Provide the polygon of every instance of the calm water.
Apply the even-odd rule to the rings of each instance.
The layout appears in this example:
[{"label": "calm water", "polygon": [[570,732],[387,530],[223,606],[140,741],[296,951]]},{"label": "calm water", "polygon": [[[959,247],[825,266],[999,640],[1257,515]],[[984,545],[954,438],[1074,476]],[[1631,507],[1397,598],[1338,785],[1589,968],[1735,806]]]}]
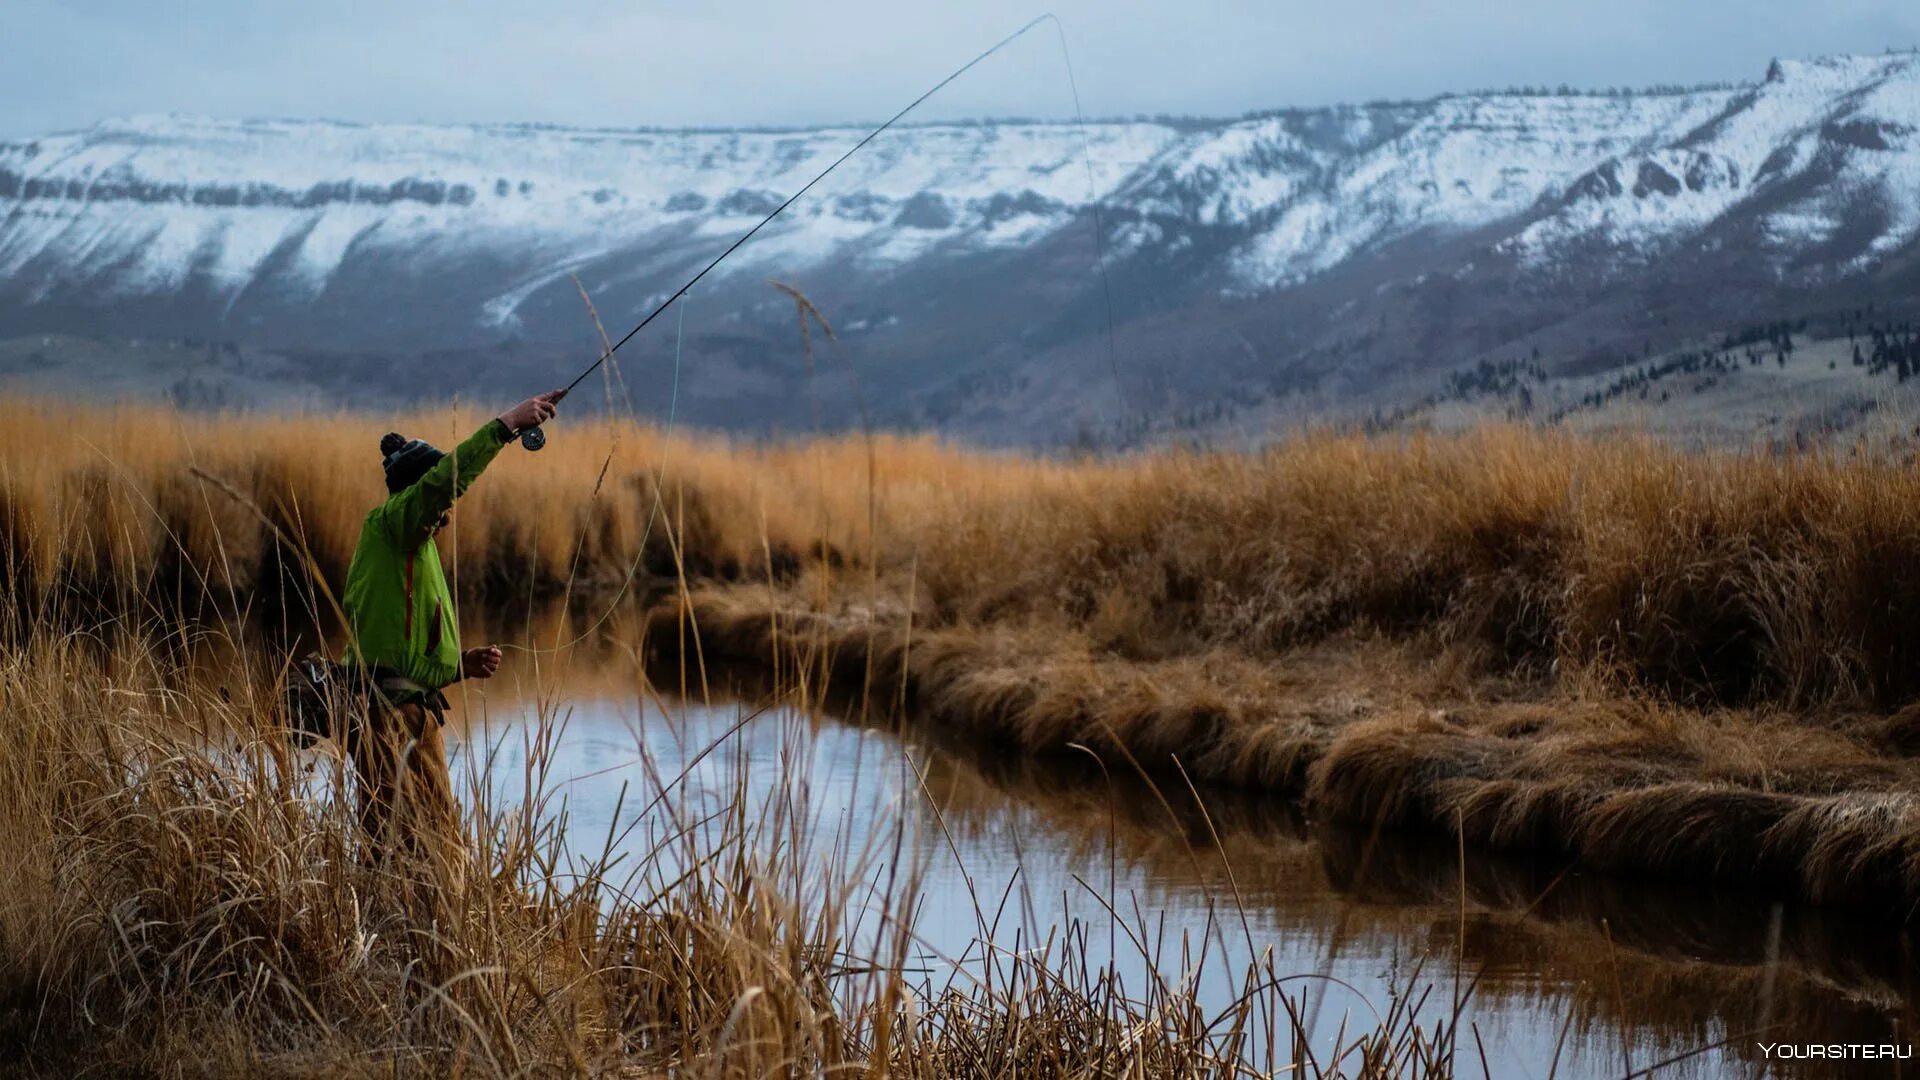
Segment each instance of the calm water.
[{"label": "calm water", "polygon": [[[567,845],[585,861],[611,844],[636,862],[667,839],[740,805],[759,825],[755,843],[786,846],[817,877],[886,885],[919,874],[913,966],[938,985],[956,970],[980,971],[983,939],[1006,951],[1052,945],[1114,966],[1135,995],[1154,977],[1195,980],[1210,1005],[1230,1001],[1249,958],[1271,949],[1276,971],[1302,975],[1288,990],[1306,1003],[1316,1052],[1331,1048],[1339,1030],[1369,1029],[1397,994],[1429,992],[1428,1024],[1451,1014],[1456,987],[1472,984],[1465,1011],[1480,1039],[1462,1038],[1458,1076],[1481,1076],[1480,1049],[1496,1077],[1561,1077],[1620,1076],[1687,1054],[1657,1076],[1900,1075],[1891,1064],[1768,1063],[1757,1043],[1908,1043],[1915,1015],[1908,943],[1898,931],[1735,893],[1619,881],[1471,851],[1462,857],[1446,840],[1358,834],[1307,823],[1268,801],[1210,795],[1202,816],[1192,797],[1106,779],[1091,760],[998,766],[891,734],[775,710],[651,702],[617,693],[558,706],[547,744],[535,743],[527,707],[496,691],[491,704],[469,701],[464,734],[453,741],[457,773],[473,784],[477,765],[496,798],[522,798],[529,762],[546,762],[547,814],[567,814]],[[887,902],[860,892],[853,949],[870,940]]]}]

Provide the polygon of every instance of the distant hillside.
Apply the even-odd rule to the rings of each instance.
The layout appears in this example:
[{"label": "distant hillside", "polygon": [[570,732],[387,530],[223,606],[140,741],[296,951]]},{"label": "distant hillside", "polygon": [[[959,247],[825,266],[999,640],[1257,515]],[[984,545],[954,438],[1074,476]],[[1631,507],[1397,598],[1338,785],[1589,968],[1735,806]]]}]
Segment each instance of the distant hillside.
[{"label": "distant hillside", "polygon": [[[997,443],[1110,445],[1191,434],[1253,438],[1275,425],[1408,414],[1461,370],[1525,359],[1556,379],[1616,371],[1746,325],[1875,308],[1889,326],[1920,312],[1920,57],[1907,53],[1778,63],[1754,85],[1609,94],[1504,92],[1266,114],[1236,120],[924,125],[887,133],[730,261],[687,310],[679,416],[748,433],[805,427],[857,423],[852,371],[875,421]],[[231,400],[431,398],[453,394],[513,397],[591,360],[595,338],[570,275],[578,274],[616,334],[864,133],[852,128],[782,131],[579,130],[501,125],[438,127],[147,117],[0,146],[0,338],[223,342],[279,372],[260,386],[236,382]],[[622,354],[642,412],[663,409],[672,317]],[[834,320],[842,346],[820,352],[810,384],[791,301],[766,286],[768,276],[796,283]],[[121,373],[100,386],[171,387],[181,377]],[[182,394],[221,399],[211,372]],[[46,381],[16,359],[0,379]],[[129,348],[125,364],[161,363]]]}]

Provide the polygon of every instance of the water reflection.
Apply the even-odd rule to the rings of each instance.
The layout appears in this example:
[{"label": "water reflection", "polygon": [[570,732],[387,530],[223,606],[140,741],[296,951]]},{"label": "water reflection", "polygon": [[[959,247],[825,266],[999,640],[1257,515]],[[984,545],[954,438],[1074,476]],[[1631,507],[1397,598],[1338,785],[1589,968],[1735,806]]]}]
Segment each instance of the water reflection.
[{"label": "water reflection", "polygon": [[[547,752],[579,851],[592,852],[611,834],[634,852],[651,850],[663,836],[743,799],[779,823],[778,833],[810,859],[872,875],[919,871],[923,896],[916,925],[926,970],[983,965],[981,938],[1003,949],[1028,949],[1071,933],[1092,963],[1112,965],[1131,985],[1188,977],[1214,1002],[1236,993],[1238,971],[1268,949],[1278,971],[1301,973],[1316,1042],[1368,1021],[1398,994],[1428,989],[1428,1008],[1448,1015],[1458,994],[1474,1039],[1462,1041],[1459,1076],[1511,1076],[1619,1076],[1667,1063],[1658,1075],[1859,1075],[1871,1065],[1766,1061],[1758,1043],[1904,1043],[1914,1024],[1913,943],[1902,930],[1732,890],[1684,887],[1586,874],[1550,862],[1459,851],[1444,840],[1345,829],[1305,820],[1287,803],[1237,792],[1196,792],[1164,776],[1156,784],[1080,754],[1040,761],[986,757],[909,732],[898,736],[781,709],[670,704],[628,694],[564,707],[565,727]],[[477,707],[459,759],[470,777],[479,761],[494,792],[516,796],[529,758],[541,753],[518,726],[526,705]],[[641,769],[672,792],[672,807],[630,797]],[[914,842],[895,851],[885,841],[896,825]]]},{"label": "water reflection", "polygon": [[[1109,802],[1106,777],[1081,775],[1063,785],[1070,763],[983,761],[948,755],[947,769],[993,792],[967,798],[976,813],[991,816],[995,797],[1043,809],[1064,841],[1090,852],[1113,820],[1118,850],[1150,882],[1220,889],[1228,866],[1239,899],[1277,924],[1319,941],[1329,956],[1409,954],[1440,958],[1463,955],[1479,1010],[1529,1009],[1560,1017],[1574,1036],[1651,1047],[1658,1055],[1634,1057],[1635,1069],[1725,1040],[1727,1050],[1704,1059],[1764,1061],[1756,1042],[1906,1043],[1915,1021],[1914,944],[1905,928],[1741,891],[1583,873],[1558,862],[1458,849],[1444,840],[1307,822],[1292,805],[1242,793],[1173,791],[1143,781],[1118,779]],[[1824,1073],[1818,1062],[1781,1075],[1856,1075],[1861,1063]],[[1703,1060],[1691,1070],[1714,1072]]]}]

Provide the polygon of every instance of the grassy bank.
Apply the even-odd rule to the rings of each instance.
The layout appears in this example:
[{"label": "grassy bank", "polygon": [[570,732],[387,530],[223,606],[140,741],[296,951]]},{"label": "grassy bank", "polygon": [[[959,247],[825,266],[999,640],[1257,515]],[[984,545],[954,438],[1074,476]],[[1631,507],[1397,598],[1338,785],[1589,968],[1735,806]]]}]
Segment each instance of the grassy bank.
[{"label": "grassy bank", "polygon": [[[587,624],[636,568],[659,626],[651,641],[689,661],[733,660],[909,703],[925,723],[980,743],[1035,756],[1081,744],[1145,770],[1296,797],[1325,817],[1456,832],[1490,847],[1557,850],[1610,869],[1766,883],[1816,899],[1910,910],[1920,899],[1919,712],[1905,709],[1920,693],[1920,480],[1905,462],[1868,453],[1817,456],[1687,455],[1643,441],[1595,441],[1508,427],[1443,438],[1305,437],[1253,455],[1166,454],[1097,462],[1024,460],[893,438],[750,446],[630,427],[574,425],[538,458],[510,451],[462,504],[446,540],[462,596],[500,612],[566,599]],[[297,614],[302,574],[237,491],[309,550],[323,577],[338,580],[363,511],[380,497],[374,441],[389,425],[450,445],[477,417],[229,419],[196,426],[165,411],[101,413],[11,403],[0,420],[0,540],[12,610],[142,610],[208,594]]]},{"label": "grassy bank", "polygon": [[[815,576],[813,596],[849,600],[848,580],[875,578],[930,626],[1068,626],[1114,657],[1141,661],[1225,649],[1258,658],[1354,628],[1428,634],[1501,667],[1551,668],[1692,703],[1903,704],[1920,693],[1920,475],[1904,461],[1867,454],[1787,456],[1687,455],[1647,442],[1595,441],[1508,427],[1435,438],[1306,437],[1251,455],[1169,453],[1097,463],[969,453],[925,439],[848,439],[756,446],[627,425],[574,424],[537,458],[512,449],[464,501],[444,540],[463,595],[507,607],[625,581],[631,572],[711,581],[796,582],[810,567],[858,573]],[[449,446],[479,423],[481,414],[213,419],[142,408],[103,411],[12,401],[0,407],[0,583],[17,608],[56,594],[139,604],[204,590],[260,599],[288,587],[272,528],[222,489],[239,490],[337,582],[365,511],[382,498],[376,441],[388,426]]]},{"label": "grassy bank", "polygon": [[[1450,1076],[1454,1016],[1417,1017],[1403,1006],[1311,1053],[1294,1034],[1301,1007],[1266,959],[1237,974],[1245,994],[1214,1005],[1155,956],[1140,986],[1086,962],[1083,931],[930,975],[913,929],[919,894],[915,837],[896,832],[851,848],[814,849],[804,794],[714,809],[676,790],[673,772],[646,758],[629,770],[628,804],[650,808],[641,851],[569,858],[560,803],[543,769],[562,727],[552,703],[511,738],[527,740],[526,800],[503,803],[476,789],[466,799],[467,872],[421,881],[422,868],[369,859],[361,848],[337,760],[295,754],[267,724],[269,687],[248,675],[273,657],[246,653],[194,672],[166,659],[171,648],[122,629],[89,636],[36,634],[0,649],[0,1027],[0,1071],[9,1075],[248,1076],[993,1076]],[[808,778],[790,761],[775,789],[805,793]]]},{"label": "grassy bank", "polygon": [[1361,825],[1440,831],[1491,849],[1561,853],[1591,869],[1756,885],[1817,902],[1862,905],[1904,918],[1920,900],[1920,769],[1909,755],[1913,712],[1792,711],[1776,707],[1692,709],[1638,695],[1568,689],[1555,681],[1488,676],[1414,645],[1348,638],[1257,661],[1213,649],[1202,656],[1146,661],[1115,660],[1070,634],[911,627],[858,615],[827,615],[799,608],[769,612],[762,597],[710,596],[657,612],[650,640],[671,659],[777,662],[805,677],[874,688],[901,700],[920,723],[978,746],[1021,755],[1060,754],[1079,747],[1166,784],[1238,788],[1301,801],[1309,814]]},{"label": "grassy bank", "polygon": [[[1762,1067],[1757,1044],[1794,1030],[1855,1031],[1863,1044],[1894,1039],[1915,998],[1910,950],[1889,944],[1886,925],[1805,906],[1781,905],[1754,891],[1566,872],[1563,862],[1471,852],[1463,865],[1457,848],[1428,836],[1348,827],[1307,818],[1270,798],[1210,790],[1203,810],[1187,790],[1151,789],[1104,775],[1082,754],[1060,761],[1005,758],[969,759],[956,754],[931,759],[942,767],[929,779],[947,826],[961,835],[1003,832],[1013,808],[1031,807],[1049,828],[1079,837],[1086,857],[1104,860],[1116,834],[1119,859],[1152,880],[1211,880],[1287,939],[1314,940],[1332,925],[1328,954],[1390,955],[1395,946],[1432,956],[1468,955],[1476,1009],[1494,1003],[1538,1009],[1576,1033],[1633,1029],[1644,1041],[1632,1055],[1641,1067],[1724,1041],[1727,1054]],[[1590,1059],[1562,1075],[1631,1075]]]}]

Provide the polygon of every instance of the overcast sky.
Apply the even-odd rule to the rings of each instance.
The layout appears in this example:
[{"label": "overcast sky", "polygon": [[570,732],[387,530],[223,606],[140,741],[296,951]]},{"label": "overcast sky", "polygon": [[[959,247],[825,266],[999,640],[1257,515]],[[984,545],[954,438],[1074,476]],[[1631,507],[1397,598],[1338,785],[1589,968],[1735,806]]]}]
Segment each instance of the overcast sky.
[{"label": "overcast sky", "polygon": [[[936,4],[902,0],[680,0],[676,2],[341,0],[298,4],[273,0],[0,0],[0,138],[40,134],[130,113],[178,111],[228,116],[325,117],[366,121],[508,120],[593,125],[799,124],[884,117],[971,55],[1046,8],[1043,0],[981,0]],[[1915,0],[1533,0],[1180,0],[1058,0],[1087,114],[1219,114],[1520,84],[1629,85],[1759,78],[1769,58],[1920,45],[1920,3]],[[946,91],[923,116],[1071,114],[1057,38],[1035,33]]]}]

